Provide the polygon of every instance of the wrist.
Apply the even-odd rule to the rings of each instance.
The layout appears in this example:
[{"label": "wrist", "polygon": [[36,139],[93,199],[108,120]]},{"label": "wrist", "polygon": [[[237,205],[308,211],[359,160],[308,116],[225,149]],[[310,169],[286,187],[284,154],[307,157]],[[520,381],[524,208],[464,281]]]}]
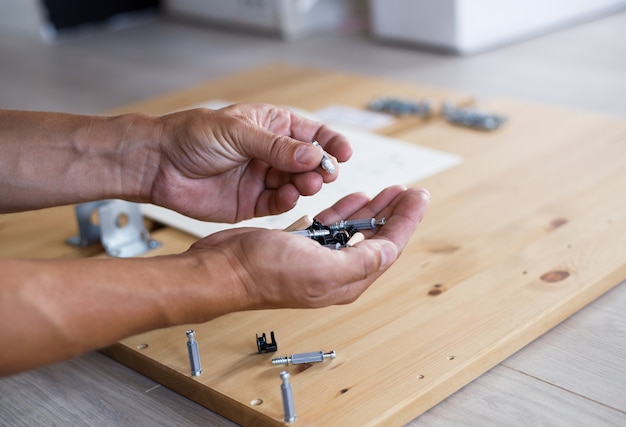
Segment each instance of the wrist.
[{"label": "wrist", "polygon": [[116,164],[119,169],[119,194],[114,197],[136,202],[151,202],[152,186],[160,166],[160,140],[162,136],[162,126],[158,117],[137,113],[132,113],[110,118],[115,122],[114,128],[119,132],[116,153]]},{"label": "wrist", "polygon": [[217,248],[205,247],[197,251],[193,247],[186,252],[175,256],[186,266],[191,274],[188,276],[189,282],[186,287],[187,291],[186,296],[188,313],[194,313],[193,318],[187,319],[185,323],[198,323],[213,319],[229,313],[241,311],[249,308],[245,290],[239,282],[240,272],[236,271],[237,266],[232,263],[225,252]]}]

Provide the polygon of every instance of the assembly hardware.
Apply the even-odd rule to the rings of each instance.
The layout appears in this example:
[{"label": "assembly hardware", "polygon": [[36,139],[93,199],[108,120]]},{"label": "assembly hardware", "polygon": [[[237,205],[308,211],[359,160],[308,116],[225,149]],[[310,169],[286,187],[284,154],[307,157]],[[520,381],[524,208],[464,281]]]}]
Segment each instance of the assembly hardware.
[{"label": "assembly hardware", "polygon": [[257,333],[256,338],[257,343],[258,353],[262,353],[275,352],[277,351],[277,344],[275,340],[275,336],[273,331],[270,332],[271,342],[267,342],[266,335],[264,332],[260,338]]},{"label": "assembly hardware", "polygon": [[443,106],[442,113],[443,117],[450,123],[467,127],[491,131],[497,129],[506,121],[506,117],[494,114],[485,113],[474,109],[464,108],[458,108],[454,106],[449,102],[445,102]]},{"label": "assembly hardware", "polygon": [[136,256],[161,246],[159,242],[150,238],[149,233],[144,227],[142,215],[138,204],[119,200],[105,200],[101,201],[89,202],[77,205],[75,209],[80,235],[71,237],[65,241],[74,246],[84,247],[101,242],[108,255],[123,258]]},{"label": "assembly hardware", "polygon": [[280,378],[282,379],[281,390],[282,399],[284,411],[284,422],[292,422],[296,420],[294,401],[293,396],[292,387],[289,381],[290,375],[287,371],[282,371],[280,374]]},{"label": "assembly hardware", "polygon": [[431,114],[431,102],[427,100],[417,102],[410,100],[406,100],[395,98],[381,97],[373,100],[369,103],[367,107],[369,110],[382,112],[398,116],[407,116],[412,115],[420,117],[429,117]]},{"label": "assembly hardware", "polygon": [[324,353],[322,350],[317,352],[311,352],[307,353],[293,354],[290,356],[286,356],[272,359],[272,364],[275,366],[282,366],[290,364],[294,365],[299,364],[309,363],[322,362],[326,359],[335,359],[336,355],[335,351],[331,351],[328,353]]},{"label": "assembly hardware", "polygon": [[342,249],[342,248],[347,246],[347,244],[345,245],[340,244],[342,243],[337,242],[335,243],[323,244],[322,246],[329,249],[336,250]]},{"label": "assembly hardware", "polygon": [[382,226],[386,223],[386,219],[366,218],[367,219],[344,220],[327,225],[325,225],[314,219],[312,224],[308,228],[301,230],[289,231],[289,233],[305,236],[316,241],[325,247],[332,249],[339,249],[351,246],[357,243],[358,239],[352,239],[355,234],[362,230],[374,229],[378,227]]},{"label": "assembly hardware", "polygon": [[[320,164],[323,169],[330,174],[334,174],[336,170],[334,165],[332,161],[328,156],[324,150],[323,152],[323,156]],[[311,142],[311,143],[316,146],[321,148],[321,145],[315,140]]]},{"label": "assembly hardware", "polygon": [[358,243],[364,240],[365,239],[364,235],[360,232],[356,232],[350,239],[346,244],[347,247],[349,247],[353,246]]},{"label": "assembly hardware", "polygon": [[332,231],[336,231],[348,229],[353,226],[357,231],[359,230],[374,229],[385,224],[386,222],[386,218],[382,218],[378,220],[375,218],[367,218],[369,219],[349,220],[344,220],[328,225],[328,228]]},{"label": "assembly hardware", "polygon": [[186,333],[188,339],[187,343],[188,353],[191,371],[191,376],[199,376],[202,372],[201,363],[199,353],[198,344],[196,339],[194,330],[187,330]]},{"label": "assembly hardware", "polygon": [[314,239],[325,236],[329,236],[331,234],[331,230],[324,230],[326,229],[318,230],[314,230],[306,229],[304,230],[300,230],[290,231],[291,234],[301,235],[302,236]]}]

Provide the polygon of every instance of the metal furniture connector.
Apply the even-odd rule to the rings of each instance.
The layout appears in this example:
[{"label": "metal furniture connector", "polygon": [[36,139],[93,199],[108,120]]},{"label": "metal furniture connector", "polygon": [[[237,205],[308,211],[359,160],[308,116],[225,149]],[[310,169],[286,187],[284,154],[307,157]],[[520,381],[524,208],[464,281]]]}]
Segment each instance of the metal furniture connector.
[{"label": "metal furniture connector", "polygon": [[274,331],[271,331],[270,336],[272,341],[268,342],[265,332],[259,337],[257,333],[256,337],[258,352],[259,354],[271,352],[277,352],[277,343],[275,339]]},{"label": "metal furniture connector", "polygon": [[293,396],[292,387],[289,381],[290,375],[287,371],[283,371],[279,374],[282,380],[281,388],[281,392],[284,412],[284,422],[292,422],[296,420],[294,401]]},{"label": "metal furniture connector", "polygon": [[187,344],[191,373],[192,376],[199,376],[202,372],[201,363],[199,353],[198,344],[196,339],[194,330],[187,330],[186,333],[188,339]]},{"label": "metal furniture connector", "polygon": [[317,352],[311,352],[307,353],[293,354],[290,356],[286,356],[272,359],[272,364],[275,366],[282,366],[290,364],[294,365],[307,363],[322,362],[326,359],[335,359],[336,355],[335,351],[331,351],[328,353],[324,353],[322,350]]}]

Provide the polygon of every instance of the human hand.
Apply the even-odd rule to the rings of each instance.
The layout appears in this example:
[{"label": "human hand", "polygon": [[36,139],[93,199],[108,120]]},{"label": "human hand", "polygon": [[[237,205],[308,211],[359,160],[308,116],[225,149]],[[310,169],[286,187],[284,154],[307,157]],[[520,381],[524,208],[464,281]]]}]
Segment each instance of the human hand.
[{"label": "human hand", "polygon": [[353,152],[347,139],[322,124],[302,117],[286,109],[268,105],[253,105],[239,104],[218,110],[196,109],[171,114],[159,118],[162,124],[159,165],[152,182],[149,198],[151,202],[202,220],[233,223],[249,218],[283,213],[293,208],[301,195],[312,195],[318,192],[324,183],[333,182],[337,177],[337,172],[330,174],[319,167],[323,151],[309,143],[316,139],[335,163],[347,161]]},{"label": "human hand", "polygon": [[395,186],[384,190],[372,200],[360,193],[349,195],[315,217],[323,223],[331,223],[343,219],[386,218],[386,224],[377,230],[362,231],[368,238],[354,246],[339,250],[333,250],[323,247],[316,241],[282,231],[251,228],[232,229],[213,234],[195,243],[187,253],[201,256],[205,250],[218,251],[225,259],[225,263],[234,270],[228,291],[233,300],[238,302],[227,311],[273,308],[312,308],[349,303],[357,299],[399,256],[426,211],[430,195],[425,190],[416,188],[409,189]]}]

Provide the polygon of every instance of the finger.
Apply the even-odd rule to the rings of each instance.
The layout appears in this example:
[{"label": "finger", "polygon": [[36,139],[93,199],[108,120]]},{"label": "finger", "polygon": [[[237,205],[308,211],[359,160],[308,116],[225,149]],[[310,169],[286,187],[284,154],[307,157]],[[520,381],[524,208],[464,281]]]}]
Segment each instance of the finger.
[{"label": "finger", "polygon": [[297,172],[312,171],[318,167],[322,158],[322,150],[307,141],[300,141],[289,136],[278,134],[274,132],[263,128],[253,123],[249,123],[241,128],[241,136],[235,139],[234,143],[238,145],[238,149],[244,156],[262,160],[273,167],[286,172]]},{"label": "finger", "polygon": [[[314,146],[310,143],[317,138],[321,146],[328,146],[330,150],[328,154],[335,157],[337,161],[346,161],[352,153],[352,148],[346,138],[319,122],[308,119],[284,108],[277,107],[266,104],[236,104],[219,110],[236,121],[236,126],[227,129],[226,134],[231,134],[230,142],[236,149],[238,153],[246,157],[260,159],[281,170],[289,172],[299,172],[315,170],[319,166],[322,156],[322,149]],[[328,176],[337,175],[324,172],[326,182]],[[233,128],[237,130],[232,133]]]},{"label": "finger", "polygon": [[355,193],[347,196],[335,203],[332,207],[321,212],[316,218],[323,223],[330,223],[350,218],[368,218],[377,216],[381,211],[389,206],[397,196],[406,189],[402,186],[393,186],[383,189],[372,201],[364,193]]},{"label": "finger", "polygon": [[292,177],[292,182],[298,190],[301,195],[305,196],[309,196],[313,195],[317,193],[321,190],[324,181],[322,177],[319,173],[311,172],[306,173],[297,174]]},{"label": "finger", "polygon": [[265,178],[264,184],[266,188],[273,189],[279,188],[281,186],[291,182],[293,174],[291,173],[285,172],[275,168],[269,168],[266,173]]},{"label": "finger", "polygon": [[[412,233],[424,217],[430,201],[430,196],[428,192],[421,188],[410,188],[400,195],[388,209],[390,210],[386,224],[377,231],[372,239],[384,239],[393,242],[398,248],[403,249]],[[386,214],[384,209],[381,214]]]},{"label": "finger", "polygon": [[333,206],[322,211],[314,217],[316,219],[324,224],[328,224],[339,221],[348,217],[371,201],[369,197],[364,193],[353,193],[336,202]]},{"label": "finger", "polygon": [[272,167],[267,173],[265,177],[265,188],[271,189],[275,189],[292,182],[299,191],[301,195],[310,196],[319,192],[324,182],[324,178],[318,172],[307,172],[295,174],[286,173]]},{"label": "finger", "polygon": [[260,193],[255,205],[254,216],[257,217],[272,215],[277,215],[288,211],[294,208],[300,196],[300,192],[293,184],[289,183],[282,186],[274,190],[265,190]]},{"label": "finger", "polygon": [[391,186],[384,189],[367,204],[357,211],[352,214],[351,218],[360,218],[385,217],[384,212],[394,211],[393,210],[394,203],[397,203],[397,198],[406,191],[406,187],[397,185],[395,186]]},{"label": "finger", "polygon": [[317,132],[314,139],[318,141],[323,148],[325,152],[334,157],[339,162],[345,162],[349,160],[353,153],[353,149],[352,144],[350,144],[346,137],[333,131],[329,127],[322,125]]},{"label": "finger", "polygon": [[318,141],[327,153],[335,158],[339,162],[344,162],[350,159],[353,152],[352,146],[345,136],[333,130],[329,127],[319,122],[313,121],[292,112],[291,113],[291,124],[290,131],[292,137],[302,141]]}]

